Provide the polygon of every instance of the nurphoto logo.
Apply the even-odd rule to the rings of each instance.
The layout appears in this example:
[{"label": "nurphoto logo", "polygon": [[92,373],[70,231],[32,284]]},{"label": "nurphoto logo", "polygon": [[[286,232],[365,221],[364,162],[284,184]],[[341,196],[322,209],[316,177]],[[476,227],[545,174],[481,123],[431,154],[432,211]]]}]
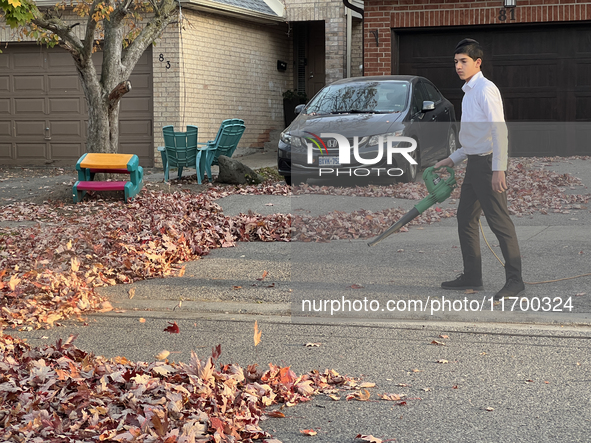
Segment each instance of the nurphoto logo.
[{"label": "nurphoto logo", "polygon": [[[397,163],[393,160],[394,154],[399,154],[411,164],[416,166],[417,162],[410,155],[417,147],[417,141],[410,137],[388,135],[384,141],[384,136],[378,136],[377,150],[371,150],[376,153],[374,158],[362,158],[359,152],[359,137],[355,136],[353,140],[353,147],[345,136],[335,133],[322,133],[319,138],[315,133],[306,132],[313,137],[305,137],[311,142],[307,142],[307,164],[314,165],[314,150],[318,149],[320,153],[318,156],[319,176],[332,175],[367,176],[373,174],[379,176],[381,172],[394,177],[402,175],[404,171],[398,167],[389,168]],[[331,156],[328,151],[329,148],[333,149],[338,146],[338,156]],[[382,163],[385,154],[387,167],[370,167]],[[351,152],[356,163],[352,166]],[[411,145],[406,147],[400,147],[401,144]],[[338,166],[345,166],[343,169]]]}]

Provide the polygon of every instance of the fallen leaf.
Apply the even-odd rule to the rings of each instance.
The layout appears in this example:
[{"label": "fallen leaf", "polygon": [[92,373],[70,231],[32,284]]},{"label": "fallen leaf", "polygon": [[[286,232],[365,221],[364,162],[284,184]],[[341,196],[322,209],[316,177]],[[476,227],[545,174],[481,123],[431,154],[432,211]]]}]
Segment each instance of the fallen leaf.
[{"label": "fallen leaf", "polygon": [[233,290],[237,290],[242,288],[242,286],[235,286],[237,285],[233,286],[232,290],[233,288]]},{"label": "fallen leaf", "polygon": [[258,281],[263,281],[266,277],[268,275],[268,271],[264,270],[261,278],[257,278]]},{"label": "fallen leaf", "polygon": [[221,344],[216,345],[218,346],[212,347],[212,357],[215,361],[216,360],[220,357],[222,351],[221,350]]},{"label": "fallen leaf", "polygon": [[476,291],[472,289],[467,289],[463,292],[466,294],[475,294],[479,291]]},{"label": "fallen leaf", "polygon": [[255,319],[254,332],[254,346],[257,347],[261,340],[262,331],[259,330],[257,321]]},{"label": "fallen leaf", "polygon": [[346,400],[352,400],[352,399],[360,401],[368,401],[371,395],[369,391],[366,389],[362,390],[364,391],[357,391],[352,394],[350,394],[346,396]]},{"label": "fallen leaf", "polygon": [[72,272],[78,272],[80,266],[80,262],[77,257],[72,257],[71,260],[71,268]]},{"label": "fallen leaf", "polygon": [[350,288],[354,289],[358,289],[365,288],[362,285],[356,284],[354,284],[350,286]]},{"label": "fallen leaf", "polygon": [[13,274],[9,282],[9,286],[11,290],[11,291],[15,291],[15,290],[17,286],[22,280],[18,278],[17,278],[16,274]]},{"label": "fallen leaf", "polygon": [[144,318],[139,318],[139,322],[141,323],[145,323],[146,321],[146,319]]},{"label": "fallen leaf", "polygon": [[445,339],[449,339],[449,336],[447,335],[439,335],[439,338]]},{"label": "fallen leaf", "polygon": [[439,341],[434,340],[430,343],[432,344],[440,346],[444,346],[447,345],[443,342],[441,342]]},{"label": "fallen leaf", "polygon": [[448,360],[442,359],[438,360],[436,362],[441,364],[445,364],[449,363]]},{"label": "fallen leaf", "polygon": [[387,401],[399,401],[406,396],[405,394],[401,394],[383,393],[385,394],[380,394],[378,395],[379,397],[380,398]]},{"label": "fallen leaf", "polygon": [[180,330],[176,322],[168,322],[169,324],[169,326],[164,329],[165,332],[174,333],[180,333]]},{"label": "fallen leaf", "polygon": [[99,312],[109,312],[113,310],[113,308],[111,304],[107,301],[105,301],[101,303],[100,307]]},{"label": "fallen leaf", "polygon": [[156,355],[155,356],[156,359],[159,360],[165,360],[170,354],[170,352],[166,350],[164,350],[162,351]]},{"label": "fallen leaf", "polygon": [[310,429],[306,430],[300,430],[300,434],[301,433],[308,436],[313,436],[317,435],[317,431],[314,431],[313,429]]},{"label": "fallen leaf", "polygon": [[334,401],[338,401],[342,398],[337,395],[333,394],[329,394],[328,397],[332,399]]},{"label": "fallen leaf", "polygon": [[178,277],[183,277],[185,273],[186,270],[186,266],[181,266],[183,267],[179,270],[178,274]]},{"label": "fallen leaf", "polygon": [[375,443],[382,443],[382,440],[373,436],[374,435],[366,435],[358,434],[355,438],[366,442]]},{"label": "fallen leaf", "polygon": [[490,407],[485,408],[486,411],[494,411],[494,408]]},{"label": "fallen leaf", "polygon": [[128,295],[129,299],[132,299],[134,297],[136,289],[135,287],[131,287],[128,291]]},{"label": "fallen leaf", "polygon": [[284,418],[285,416],[285,414],[278,410],[274,410],[276,411],[271,411],[266,413],[266,414],[268,417],[277,418]]},{"label": "fallen leaf", "polygon": [[304,345],[306,347],[320,347],[321,345],[321,343],[313,343],[309,342]]},{"label": "fallen leaf", "polygon": [[376,386],[375,383],[371,382],[363,382],[358,386],[361,388],[371,388]]}]

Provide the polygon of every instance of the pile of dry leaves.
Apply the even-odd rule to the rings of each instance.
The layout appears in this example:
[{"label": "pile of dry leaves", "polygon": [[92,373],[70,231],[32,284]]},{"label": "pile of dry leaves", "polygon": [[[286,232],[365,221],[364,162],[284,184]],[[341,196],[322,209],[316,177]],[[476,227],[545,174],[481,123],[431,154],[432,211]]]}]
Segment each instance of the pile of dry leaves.
[{"label": "pile of dry leaves", "polygon": [[[246,370],[235,364],[216,365],[221,350],[219,346],[213,349],[212,356],[201,361],[194,352],[188,364],[160,361],[151,363],[131,362],[122,357],[108,360],[82,351],[72,344],[74,337],[52,346],[34,349],[21,340],[5,336],[0,338],[0,440],[5,441],[42,443],[46,442],[91,441],[187,443],[200,442],[246,442],[271,437],[258,426],[266,407],[280,403],[289,407],[320,393],[332,395],[342,390],[358,390],[363,385],[330,369],[322,373],[315,371],[298,376],[288,367],[280,367],[270,364],[266,372],[251,364]],[[284,417],[283,412],[276,410],[265,414],[270,417]],[[279,442],[269,438],[268,443]]]},{"label": "pile of dry leaves", "polygon": [[[575,190],[582,185],[579,178],[566,174],[560,174],[540,168],[540,164],[547,164],[551,159],[523,159],[511,163],[508,173],[508,181],[510,188],[507,194],[510,214],[517,216],[530,215],[537,212],[544,214],[554,213],[567,213],[571,210],[586,209],[583,205],[589,201],[590,194],[567,194],[566,190]],[[295,215],[292,220],[292,241],[323,242],[340,239],[370,238],[377,235],[404,215],[407,211],[397,208],[390,208],[380,211],[356,211],[351,213],[335,212],[315,217]],[[335,188],[324,186],[310,186],[304,185],[297,188],[294,193],[301,194],[313,194],[364,197],[388,197],[420,200],[428,195],[424,184],[408,183],[384,187],[376,186],[341,188]],[[456,208],[444,208],[434,205],[407,225],[409,226],[434,223],[446,218],[455,217]],[[456,180],[458,185],[449,198],[459,199],[461,184],[463,180],[465,168],[455,168]],[[409,230],[403,226],[402,232]]]},{"label": "pile of dry leaves", "polygon": [[[196,259],[206,254],[213,248],[233,246],[236,241],[290,241],[290,216],[282,214],[224,217],[220,207],[214,201],[222,191],[213,188],[208,194],[144,192],[131,203],[94,201],[76,205],[46,205],[17,204],[3,207],[3,220],[37,222],[33,227],[0,228],[0,294],[2,302],[1,318],[6,326],[39,328],[61,319],[79,315],[84,312],[109,309],[109,305],[95,293],[94,288],[101,286],[128,283],[142,279],[164,276],[179,272],[179,263]],[[276,187],[270,185],[255,189],[262,193],[276,193]],[[278,192],[286,192],[284,185]]]}]

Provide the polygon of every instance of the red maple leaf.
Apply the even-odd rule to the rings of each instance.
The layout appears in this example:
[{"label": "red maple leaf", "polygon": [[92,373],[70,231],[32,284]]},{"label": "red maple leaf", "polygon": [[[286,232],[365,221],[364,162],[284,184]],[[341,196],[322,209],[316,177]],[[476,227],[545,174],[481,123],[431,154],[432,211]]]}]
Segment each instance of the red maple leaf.
[{"label": "red maple leaf", "polygon": [[171,325],[164,329],[165,332],[174,333],[178,333],[181,331],[176,323],[177,322],[170,323],[172,322],[167,322]]}]

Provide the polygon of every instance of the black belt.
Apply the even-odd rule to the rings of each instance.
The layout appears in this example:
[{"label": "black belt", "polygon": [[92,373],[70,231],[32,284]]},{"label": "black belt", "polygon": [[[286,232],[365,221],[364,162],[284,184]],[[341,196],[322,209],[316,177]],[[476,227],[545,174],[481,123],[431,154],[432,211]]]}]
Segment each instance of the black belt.
[{"label": "black belt", "polygon": [[492,153],[488,153],[490,154],[479,154],[471,155],[467,155],[468,158],[476,158],[492,156]]}]

